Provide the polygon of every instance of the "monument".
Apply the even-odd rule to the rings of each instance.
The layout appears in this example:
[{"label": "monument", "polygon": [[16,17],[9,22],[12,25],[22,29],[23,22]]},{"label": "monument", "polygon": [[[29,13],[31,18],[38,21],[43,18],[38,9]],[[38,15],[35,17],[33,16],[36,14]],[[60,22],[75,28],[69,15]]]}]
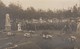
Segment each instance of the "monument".
[{"label": "monument", "polygon": [[6,14],[5,21],[5,31],[11,31],[11,27],[10,18],[9,14]]},{"label": "monument", "polygon": [[18,26],[18,31],[22,31],[21,27],[21,23],[19,21]]}]

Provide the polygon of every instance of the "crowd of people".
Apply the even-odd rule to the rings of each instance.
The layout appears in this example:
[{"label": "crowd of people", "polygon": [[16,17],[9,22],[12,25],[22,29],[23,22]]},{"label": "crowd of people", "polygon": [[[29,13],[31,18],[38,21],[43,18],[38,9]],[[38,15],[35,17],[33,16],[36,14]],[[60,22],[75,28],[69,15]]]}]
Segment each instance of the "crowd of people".
[{"label": "crowd of people", "polygon": [[70,33],[79,32],[80,28],[80,22],[76,20],[71,20],[69,19],[65,24],[63,29],[62,30],[66,33]]}]

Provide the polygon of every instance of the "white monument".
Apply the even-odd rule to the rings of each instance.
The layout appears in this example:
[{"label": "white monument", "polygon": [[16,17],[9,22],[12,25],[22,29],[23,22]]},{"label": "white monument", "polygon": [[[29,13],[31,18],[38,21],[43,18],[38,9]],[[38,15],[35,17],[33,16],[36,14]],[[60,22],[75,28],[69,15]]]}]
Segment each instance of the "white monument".
[{"label": "white monument", "polygon": [[11,27],[10,18],[9,14],[6,14],[5,23],[5,31],[11,31]]},{"label": "white monument", "polygon": [[22,31],[21,27],[21,23],[18,23],[18,31]]}]

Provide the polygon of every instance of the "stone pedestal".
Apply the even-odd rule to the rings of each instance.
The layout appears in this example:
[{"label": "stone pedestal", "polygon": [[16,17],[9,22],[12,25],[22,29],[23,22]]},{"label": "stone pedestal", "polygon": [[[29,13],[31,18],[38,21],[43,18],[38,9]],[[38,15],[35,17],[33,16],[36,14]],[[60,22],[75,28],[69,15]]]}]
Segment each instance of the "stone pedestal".
[{"label": "stone pedestal", "polygon": [[11,31],[11,26],[5,26],[5,31]]}]

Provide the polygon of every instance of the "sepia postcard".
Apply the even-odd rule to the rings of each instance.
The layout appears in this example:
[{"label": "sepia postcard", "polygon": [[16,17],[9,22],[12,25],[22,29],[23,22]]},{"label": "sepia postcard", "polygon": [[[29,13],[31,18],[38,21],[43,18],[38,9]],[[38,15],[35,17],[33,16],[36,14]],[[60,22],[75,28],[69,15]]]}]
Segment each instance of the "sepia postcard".
[{"label": "sepia postcard", "polygon": [[0,49],[80,49],[80,0],[0,0]]}]

